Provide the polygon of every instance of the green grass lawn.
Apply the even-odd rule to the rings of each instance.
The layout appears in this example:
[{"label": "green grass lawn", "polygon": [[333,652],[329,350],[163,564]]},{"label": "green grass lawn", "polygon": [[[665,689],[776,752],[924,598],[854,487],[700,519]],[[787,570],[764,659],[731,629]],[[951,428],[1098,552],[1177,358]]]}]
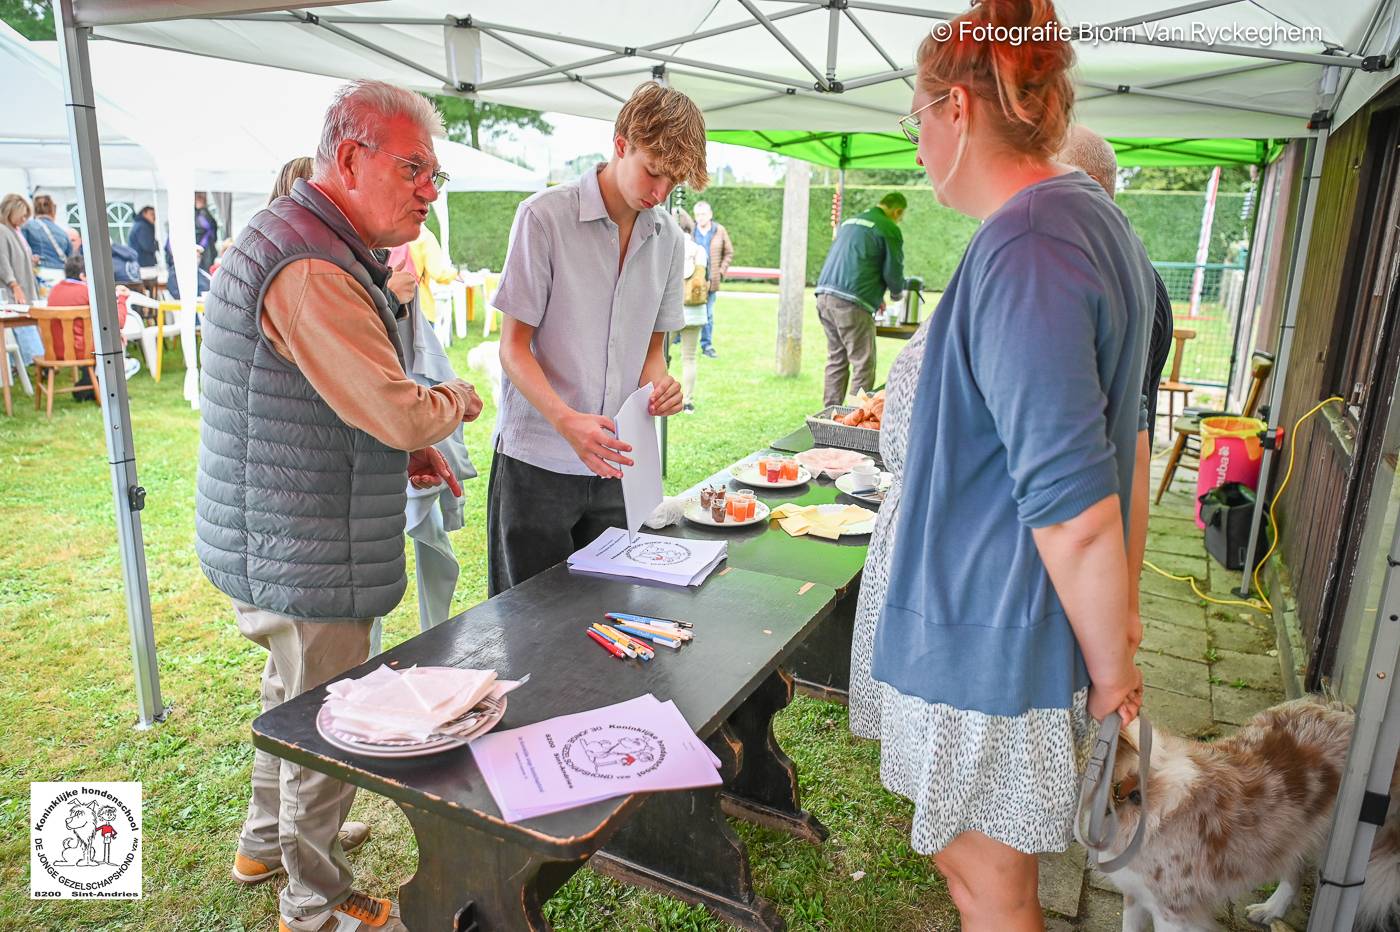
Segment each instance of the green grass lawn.
[{"label": "green grass lawn", "polygon": [[[262,651],[237,635],[226,599],[204,580],[192,550],[197,417],[182,399],[179,352],[166,355],[167,380],[155,385],[144,372],[130,384],[139,475],[149,494],[142,516],[164,698],[173,708],[169,721],[151,731],[135,732],[130,650],[100,414],[94,406],[59,400],[51,423],[34,413],[29,399],[19,394],[14,419],[0,419],[0,498],[5,532],[0,544],[0,661],[9,679],[0,699],[5,735],[0,740],[0,928],[46,930],[276,930],[276,884],[244,891],[227,874],[245,807]],[[805,803],[833,832],[821,848],[740,823],[761,893],[775,902],[793,929],[876,930],[953,929],[956,915],[940,878],[907,844],[908,805],[879,788],[877,746],[851,738],[841,706],[799,698],[775,723],[780,739],[799,766]],[[792,429],[819,407],[825,343],[808,293],[801,376],[784,380],[773,375],[775,296],[721,297],[716,306],[718,360],[701,359],[696,413],[671,422],[669,492],[677,491]],[[36,903],[28,899],[28,782],[77,779],[143,782],[145,899],[138,903]],[[548,914],[561,930],[722,929],[705,911],[608,882],[584,870],[549,902]],[[393,804],[362,791],[351,816],[372,823],[376,837],[353,858],[361,888],[391,896],[415,869],[416,855],[410,827]],[[485,596],[484,524],[486,476],[466,485],[466,527],[452,536],[463,570],[455,605],[464,610]],[[386,622],[386,648],[417,633],[412,568],[408,595]],[[466,434],[475,463],[485,473],[493,408]],[[466,353],[481,338],[476,335],[450,349],[458,371],[466,375]],[[881,378],[902,343],[883,339],[878,350]]]}]

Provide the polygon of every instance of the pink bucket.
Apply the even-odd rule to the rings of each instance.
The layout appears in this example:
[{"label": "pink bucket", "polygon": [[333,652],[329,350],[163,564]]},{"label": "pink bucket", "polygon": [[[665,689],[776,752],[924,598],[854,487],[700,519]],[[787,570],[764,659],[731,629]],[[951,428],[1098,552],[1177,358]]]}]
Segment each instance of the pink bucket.
[{"label": "pink bucket", "polygon": [[1227,483],[1240,483],[1257,490],[1261,468],[1263,447],[1260,434],[1268,428],[1263,421],[1253,418],[1225,416],[1203,418],[1200,423],[1200,454],[1196,493],[1196,523],[1201,529],[1205,526],[1200,517],[1200,497],[1209,491]]}]

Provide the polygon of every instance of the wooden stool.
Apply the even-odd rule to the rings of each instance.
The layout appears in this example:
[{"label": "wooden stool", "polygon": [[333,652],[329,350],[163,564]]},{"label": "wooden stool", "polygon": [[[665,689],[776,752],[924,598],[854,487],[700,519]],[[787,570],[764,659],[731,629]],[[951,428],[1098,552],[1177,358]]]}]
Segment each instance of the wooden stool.
[{"label": "wooden stool", "polygon": [[[1182,459],[1199,460],[1200,421],[1205,417],[1216,416],[1229,416],[1229,412],[1217,411],[1184,411],[1182,416],[1173,420],[1173,428],[1177,435],[1153,503],[1160,503],[1162,496],[1169,486]],[[1251,383],[1247,394],[1242,416],[1251,418],[1255,415],[1262,393],[1263,386],[1272,372],[1274,357],[1270,353],[1256,352],[1252,357]],[[1194,445],[1187,442],[1194,440]]]},{"label": "wooden stool", "polygon": [[1186,406],[1192,387],[1181,381],[1181,372],[1185,343],[1196,336],[1195,330],[1173,329],[1174,350],[1170,376],[1167,380],[1159,383],[1158,394],[1167,393],[1168,407],[1167,412],[1168,420],[1174,422],[1177,416],[1176,409],[1176,396],[1181,395],[1183,410]]},{"label": "wooden stool", "polygon": [[[46,415],[51,420],[54,394],[69,394],[89,387],[77,385],[77,369],[86,368],[92,381],[91,389],[100,406],[102,390],[97,377],[96,361],[92,353],[94,342],[93,326],[89,306],[53,308],[31,307],[29,314],[38,325],[45,350],[44,356],[34,359],[38,384],[35,394],[35,409],[39,410],[42,399],[47,398]],[[84,356],[78,357],[75,350],[74,325],[79,320],[86,322]],[[55,388],[55,377],[58,369],[72,369],[75,385],[65,388]],[[58,323],[60,332],[55,340],[53,323]]]}]

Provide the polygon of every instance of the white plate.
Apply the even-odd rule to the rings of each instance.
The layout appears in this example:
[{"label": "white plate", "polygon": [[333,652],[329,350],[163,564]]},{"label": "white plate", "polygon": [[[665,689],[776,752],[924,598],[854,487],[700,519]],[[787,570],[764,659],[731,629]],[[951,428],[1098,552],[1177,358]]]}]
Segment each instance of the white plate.
[{"label": "white plate", "polygon": [[[819,475],[823,473],[832,478],[836,478],[847,472],[856,464],[862,462],[873,464],[875,460],[867,454],[856,451],[834,448],[815,448],[793,456],[804,466]],[[839,453],[846,461],[847,465],[841,468],[830,468],[814,469],[813,459],[819,459],[821,454],[830,452]]]},{"label": "white plate", "polygon": [[876,504],[881,503],[892,482],[892,473],[881,471],[878,476],[876,488],[860,491],[854,491],[855,480],[851,473],[847,472],[838,478],[835,483],[836,487],[844,494],[864,501]]},{"label": "white plate", "polygon": [[390,742],[367,742],[351,734],[335,728],[329,706],[323,704],[317,716],[316,723],[318,732],[327,742],[340,749],[368,757],[383,758],[408,758],[428,755],[464,746],[471,740],[491,730],[504,717],[508,697],[502,696],[498,710],[493,714],[488,714],[482,722],[466,735],[428,739],[419,743],[406,739]]},{"label": "white plate", "polygon": [[695,523],[712,527],[743,527],[759,523],[768,519],[770,512],[769,506],[760,501],[756,502],[755,514],[753,518],[742,521],[736,521],[726,515],[724,523],[718,523],[713,520],[709,509],[702,509],[697,498],[687,502],[684,514],[687,519]]},{"label": "white plate", "polygon": [[771,483],[758,470],[756,462],[743,465],[740,472],[734,475],[735,480],[743,484],[773,489],[794,487],[809,482],[813,475],[806,467],[799,464],[798,477],[793,480],[781,480]]}]

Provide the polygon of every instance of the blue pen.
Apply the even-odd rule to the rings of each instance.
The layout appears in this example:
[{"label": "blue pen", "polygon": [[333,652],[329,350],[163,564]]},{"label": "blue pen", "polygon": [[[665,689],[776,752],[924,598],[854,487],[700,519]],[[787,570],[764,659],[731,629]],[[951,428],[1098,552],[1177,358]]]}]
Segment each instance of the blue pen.
[{"label": "blue pen", "polygon": [[626,624],[618,623],[615,628],[634,637],[641,638],[673,648],[678,648],[681,642],[677,639],[668,638],[654,632],[636,628]]},{"label": "blue pen", "polygon": [[669,627],[690,628],[694,626],[689,623],[668,619],[624,613],[615,613],[606,613],[606,617],[619,621],[646,624],[660,623]]}]

